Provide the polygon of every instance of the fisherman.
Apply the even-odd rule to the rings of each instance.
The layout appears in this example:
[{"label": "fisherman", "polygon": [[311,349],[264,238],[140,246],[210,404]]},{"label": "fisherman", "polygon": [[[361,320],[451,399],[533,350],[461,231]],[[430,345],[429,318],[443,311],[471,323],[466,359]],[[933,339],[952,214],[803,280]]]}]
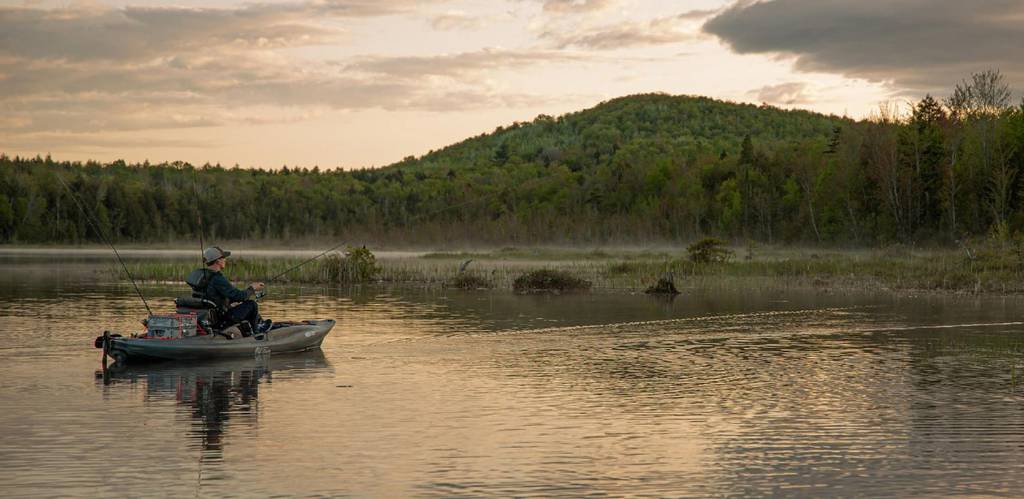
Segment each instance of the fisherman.
[{"label": "fisherman", "polygon": [[270,329],[272,321],[261,319],[257,303],[253,298],[266,287],[263,282],[254,282],[244,289],[235,288],[221,272],[227,265],[227,258],[232,253],[215,246],[203,250],[203,261],[207,268],[194,270],[186,280],[199,297],[209,300],[216,304],[220,310],[222,319],[220,326],[227,326],[247,322],[252,328],[253,334],[261,334]]}]

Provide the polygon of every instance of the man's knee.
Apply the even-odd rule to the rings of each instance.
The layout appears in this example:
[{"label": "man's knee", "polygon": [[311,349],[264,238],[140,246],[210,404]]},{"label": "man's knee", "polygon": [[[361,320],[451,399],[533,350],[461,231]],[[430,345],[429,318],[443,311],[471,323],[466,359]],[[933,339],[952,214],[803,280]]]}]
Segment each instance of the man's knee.
[{"label": "man's knee", "polygon": [[231,308],[228,314],[233,320],[240,321],[245,320],[254,314],[258,313],[258,304],[252,300],[246,300]]}]

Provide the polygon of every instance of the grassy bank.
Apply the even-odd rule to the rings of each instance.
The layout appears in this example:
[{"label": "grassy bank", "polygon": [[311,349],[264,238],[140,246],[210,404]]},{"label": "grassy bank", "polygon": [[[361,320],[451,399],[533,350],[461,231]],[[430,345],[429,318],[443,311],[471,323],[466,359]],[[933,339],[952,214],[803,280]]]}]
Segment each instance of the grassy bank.
[{"label": "grassy bank", "polygon": [[[376,260],[373,272],[355,278],[351,272],[339,271],[338,266],[345,259],[339,254],[309,263],[281,277],[276,283],[301,283],[335,285],[362,283],[404,284],[445,287],[512,289],[516,279],[529,272],[544,269],[561,271],[592,283],[592,288],[643,291],[667,271],[672,273],[678,287],[730,284],[782,287],[814,287],[826,289],[873,289],[942,291],[964,293],[1024,293],[1024,255],[1015,248],[991,247],[971,251],[946,249],[924,250],[893,248],[874,250],[811,250],[784,248],[735,249],[736,255],[727,262],[695,263],[689,260],[684,249],[650,251],[510,248],[486,251],[420,254],[413,256],[384,257]],[[303,258],[233,258],[226,274],[237,283],[266,279],[301,263]],[[179,261],[153,261],[128,264],[132,274],[140,280],[179,282],[194,267],[194,263]],[[124,271],[112,267],[110,276],[125,279]]]}]

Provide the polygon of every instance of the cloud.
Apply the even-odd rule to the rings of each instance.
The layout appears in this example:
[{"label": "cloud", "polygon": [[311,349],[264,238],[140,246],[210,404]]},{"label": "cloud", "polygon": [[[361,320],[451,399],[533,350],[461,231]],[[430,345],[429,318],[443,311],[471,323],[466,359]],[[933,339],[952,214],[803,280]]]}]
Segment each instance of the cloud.
[{"label": "cloud", "polygon": [[298,3],[252,3],[239,8],[129,7],[119,8],[91,5],[54,9],[0,7],[0,55],[36,59],[85,60],[138,60],[186,51],[223,46],[268,48],[312,45],[334,41],[341,31],[321,26],[320,21],[326,18],[366,18],[410,12],[424,4],[442,3],[446,0],[312,0]]},{"label": "cloud", "polygon": [[567,14],[588,13],[603,10],[614,4],[617,0],[543,0],[543,9],[545,12],[559,14]]},{"label": "cloud", "polygon": [[83,133],[101,131],[126,131],[176,129],[220,126],[226,124],[217,118],[217,112],[209,109],[205,113],[192,110],[181,112],[154,112],[143,109],[128,108],[118,105],[111,109],[109,114],[96,112],[99,106],[70,109],[43,109],[31,108],[30,112],[12,113],[0,118],[0,131],[12,134],[34,133],[39,131],[77,133]]},{"label": "cloud", "polygon": [[412,0],[372,1],[345,0],[284,4],[251,4],[236,9],[132,8],[117,9],[102,7],[51,10],[0,8],[0,109],[4,110],[0,123],[2,133],[36,137],[40,132],[79,133],[172,129],[275,122],[246,113],[256,105],[278,109],[269,115],[292,121],[319,109],[411,109],[441,111],[537,103],[545,99],[518,93],[506,94],[488,86],[487,73],[508,68],[571,60],[573,56],[557,53],[490,50],[425,57],[367,56],[339,62],[299,58],[284,49],[324,43],[339,38],[341,31],[320,24],[315,15],[352,16],[390,15],[418,5]]},{"label": "cloud", "polygon": [[506,69],[541,64],[582,60],[582,56],[573,55],[555,51],[515,51],[492,49],[483,49],[478,51],[434,56],[407,56],[365,57],[346,65],[346,71],[357,71],[386,75],[393,78],[418,78],[426,75],[456,77],[461,77],[482,71]]},{"label": "cloud", "polygon": [[118,134],[45,132],[26,135],[0,137],[0,148],[7,150],[28,150],[46,152],[56,151],[82,153],[108,152],[112,150],[138,149],[143,150],[151,150],[155,148],[179,148],[183,149],[204,148],[210,148],[216,146],[213,142],[206,140],[178,139],[172,138],[128,136]]},{"label": "cloud", "polygon": [[167,65],[86,69],[77,67],[39,68],[20,72],[0,81],[0,104],[5,110],[5,119],[0,121],[0,130],[13,133],[48,131],[79,132],[145,130],[227,125],[247,107],[268,106],[282,108],[325,108],[351,110],[376,108],[392,110],[409,109],[445,111],[546,102],[523,94],[505,95],[487,87],[483,72],[513,65],[523,66],[543,62],[546,58],[524,54],[490,54],[482,52],[432,58],[369,58],[356,66],[305,68],[272,65],[262,66],[242,59],[235,65],[220,63],[206,67],[200,64],[182,70]]},{"label": "cloud", "polygon": [[695,10],[691,10],[683,13],[677,16],[679,19],[693,21],[697,21],[706,19],[720,12],[721,9],[699,9]]},{"label": "cloud", "polygon": [[1024,37],[1024,4],[1016,0],[981,0],[969,2],[958,0],[774,0],[760,2],[740,1],[706,22],[702,30],[718,37],[739,54],[777,54],[795,59],[795,67],[802,71],[829,72],[879,82],[892,82],[910,93],[943,92],[969,73],[991,68],[1001,68],[1013,85],[1024,86],[1024,59],[1020,56]]},{"label": "cloud", "polygon": [[808,84],[801,82],[789,82],[773,85],[768,85],[748,92],[748,95],[754,96],[762,102],[779,105],[790,105],[805,104],[813,102],[813,98],[808,92]]},{"label": "cloud", "polygon": [[435,29],[443,31],[464,30],[469,30],[478,29],[483,26],[483,20],[478,17],[473,16],[461,11],[452,11],[436,16],[431,21],[431,26]]},{"label": "cloud", "polygon": [[137,61],[213,47],[268,48],[311,45],[333,41],[339,32],[306,22],[310,14],[307,10],[264,5],[254,5],[239,9],[205,9],[128,7],[121,9],[94,7],[47,10],[0,8],[0,54],[17,58],[74,61],[96,60]]},{"label": "cloud", "polygon": [[308,15],[352,18],[361,17],[375,17],[415,11],[419,7],[427,4],[440,3],[445,3],[445,0],[313,0],[306,2],[300,3],[293,7],[286,4],[261,4],[264,8],[288,10],[296,10],[304,12]]},{"label": "cloud", "polygon": [[577,47],[589,49],[604,50],[642,46],[680,43],[695,38],[695,33],[686,27],[682,16],[668,16],[653,19],[649,21],[624,23],[594,27],[584,27],[569,32],[550,28],[539,36],[543,39],[551,40],[557,48]]}]

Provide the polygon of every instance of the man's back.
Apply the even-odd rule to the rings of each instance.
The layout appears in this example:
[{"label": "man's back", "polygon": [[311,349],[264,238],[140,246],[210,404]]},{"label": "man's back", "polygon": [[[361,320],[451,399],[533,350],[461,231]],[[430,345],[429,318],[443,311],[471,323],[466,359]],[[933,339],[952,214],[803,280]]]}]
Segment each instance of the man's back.
[{"label": "man's back", "polygon": [[241,289],[235,288],[221,272],[206,268],[193,270],[186,279],[186,283],[192,288],[194,297],[210,300],[225,310],[233,303],[242,302],[250,298],[254,293],[251,288]]},{"label": "man's back", "polygon": [[[261,282],[255,282],[245,289],[236,289],[221,272],[227,265],[227,259],[232,253],[216,246],[204,249],[203,258],[206,268],[193,271],[186,280],[196,293],[216,304],[224,313],[224,322],[232,324],[246,322],[257,332],[267,331],[271,326],[271,321],[260,319],[258,304],[250,298],[255,297],[256,293],[264,289],[265,284]],[[231,305],[238,302],[236,306]]]}]

